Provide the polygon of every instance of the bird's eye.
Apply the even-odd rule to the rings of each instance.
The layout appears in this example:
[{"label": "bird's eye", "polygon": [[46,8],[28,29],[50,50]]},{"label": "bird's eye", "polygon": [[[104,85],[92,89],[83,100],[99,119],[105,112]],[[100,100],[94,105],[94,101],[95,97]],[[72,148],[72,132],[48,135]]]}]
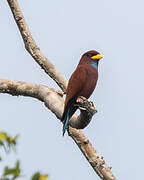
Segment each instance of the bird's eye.
[{"label": "bird's eye", "polygon": [[92,57],[92,54],[87,54],[87,57]]}]

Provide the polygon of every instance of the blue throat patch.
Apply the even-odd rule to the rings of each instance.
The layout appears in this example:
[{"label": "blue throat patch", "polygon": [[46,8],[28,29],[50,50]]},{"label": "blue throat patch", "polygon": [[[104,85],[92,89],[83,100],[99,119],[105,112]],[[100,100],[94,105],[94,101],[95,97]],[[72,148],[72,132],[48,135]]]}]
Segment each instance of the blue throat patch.
[{"label": "blue throat patch", "polygon": [[95,68],[98,69],[98,61],[91,61],[91,65]]}]

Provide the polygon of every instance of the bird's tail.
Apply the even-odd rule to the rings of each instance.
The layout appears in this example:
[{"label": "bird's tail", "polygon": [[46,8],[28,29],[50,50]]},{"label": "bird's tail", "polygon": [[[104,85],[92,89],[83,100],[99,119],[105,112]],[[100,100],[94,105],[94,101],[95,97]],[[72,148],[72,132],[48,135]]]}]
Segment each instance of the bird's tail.
[{"label": "bird's tail", "polygon": [[63,122],[63,137],[65,133],[65,132],[68,127],[68,123],[70,118],[71,118],[70,108],[74,100],[75,99],[70,99],[67,104],[64,110],[64,113],[63,113],[61,121]]},{"label": "bird's tail", "polygon": [[69,108],[66,114],[65,121],[64,119],[63,132],[63,137],[65,133],[65,132],[68,127],[68,123],[70,118],[69,113]]}]

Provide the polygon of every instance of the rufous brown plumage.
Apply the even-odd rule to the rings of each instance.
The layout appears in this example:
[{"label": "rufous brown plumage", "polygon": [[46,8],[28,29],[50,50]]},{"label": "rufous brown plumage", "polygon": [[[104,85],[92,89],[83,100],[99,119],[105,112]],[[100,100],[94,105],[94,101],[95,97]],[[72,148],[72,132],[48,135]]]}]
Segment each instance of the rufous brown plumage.
[{"label": "rufous brown plumage", "polygon": [[83,96],[88,99],[93,92],[96,86],[98,78],[98,67],[99,61],[102,57],[99,52],[95,51],[94,49],[83,54],[78,65],[76,69],[71,76],[69,80],[67,89],[66,93],[66,97],[64,109],[64,112],[61,120],[64,122],[63,129],[63,136],[68,126],[69,119],[70,119],[77,109],[77,106],[74,106],[75,102],[76,104],[76,100],[79,96]]}]

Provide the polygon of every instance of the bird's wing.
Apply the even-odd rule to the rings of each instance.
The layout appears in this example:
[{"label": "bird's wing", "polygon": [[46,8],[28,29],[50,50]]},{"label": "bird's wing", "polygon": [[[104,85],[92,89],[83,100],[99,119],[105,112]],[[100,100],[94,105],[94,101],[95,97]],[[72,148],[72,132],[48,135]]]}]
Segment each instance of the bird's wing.
[{"label": "bird's wing", "polygon": [[76,96],[78,96],[79,92],[81,91],[83,87],[86,82],[86,76],[87,72],[85,67],[83,66],[78,66],[74,72],[73,73],[69,81],[67,90],[66,97],[65,106],[66,106],[69,100]]},{"label": "bird's wing", "polygon": [[[77,97],[79,93],[82,89],[84,85],[86,82],[86,71],[85,67],[81,66],[78,66],[77,68],[72,75],[69,81],[66,94],[65,106],[64,111],[62,117],[62,119],[60,120],[64,121],[63,130],[63,136],[68,126],[68,122],[70,118],[73,114],[76,111],[77,107],[73,108],[72,107],[76,97]],[[70,109],[71,108],[73,109]]]}]

